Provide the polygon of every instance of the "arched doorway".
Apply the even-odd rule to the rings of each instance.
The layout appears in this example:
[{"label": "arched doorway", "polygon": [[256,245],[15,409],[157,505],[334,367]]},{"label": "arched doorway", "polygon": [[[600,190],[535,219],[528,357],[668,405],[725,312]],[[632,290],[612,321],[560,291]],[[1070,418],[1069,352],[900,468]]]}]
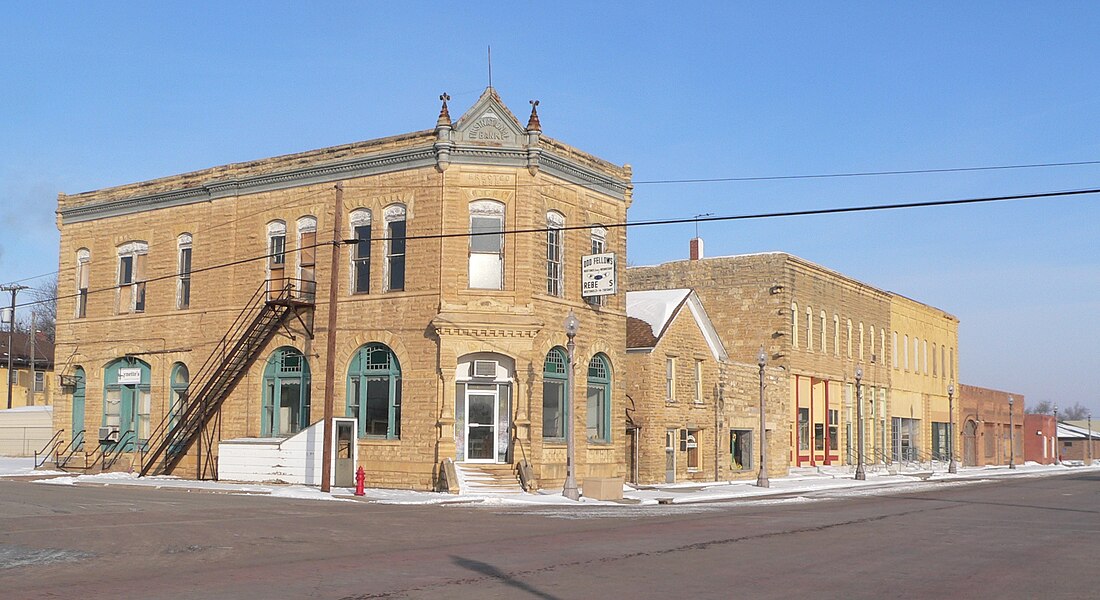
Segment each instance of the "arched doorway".
[{"label": "arched doorway", "polygon": [[150,427],[151,392],[150,390],[151,369],[149,364],[134,357],[124,357],[108,364],[104,370],[104,411],[102,424],[105,429],[100,435],[100,441],[113,447],[119,444],[124,444],[123,451],[133,451],[136,439],[144,443],[148,438]]},{"label": "arched doorway", "polygon": [[283,437],[293,435],[309,424],[310,414],[310,372],[307,359],[300,351],[291,347],[281,347],[272,354],[265,365],[261,421],[261,436],[266,437]]},{"label": "arched doorway", "polygon": [[511,458],[511,412],[514,360],[504,355],[492,353],[477,353],[461,357],[456,368],[455,433],[456,460],[468,462],[507,463]]},{"label": "arched doorway", "polygon": [[968,419],[965,423],[963,429],[963,466],[978,466],[976,461],[977,453],[977,424],[973,419]]}]

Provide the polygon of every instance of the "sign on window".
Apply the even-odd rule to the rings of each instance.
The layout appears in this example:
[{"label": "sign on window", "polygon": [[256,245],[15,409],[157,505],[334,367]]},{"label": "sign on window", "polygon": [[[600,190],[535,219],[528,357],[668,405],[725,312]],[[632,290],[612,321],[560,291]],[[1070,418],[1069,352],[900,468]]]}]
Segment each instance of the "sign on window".
[{"label": "sign on window", "polygon": [[135,385],[141,383],[141,368],[119,368],[117,382],[120,385]]},{"label": "sign on window", "polygon": [[616,268],[616,260],[614,252],[582,256],[582,297],[590,297],[612,295],[617,293]]}]

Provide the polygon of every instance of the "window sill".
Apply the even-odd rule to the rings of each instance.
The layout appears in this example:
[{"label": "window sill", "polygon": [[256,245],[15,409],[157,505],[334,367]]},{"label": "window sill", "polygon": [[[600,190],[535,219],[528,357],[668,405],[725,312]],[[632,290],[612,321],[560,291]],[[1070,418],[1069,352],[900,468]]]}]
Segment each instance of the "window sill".
[{"label": "window sill", "polygon": [[402,441],[398,438],[370,437],[361,437],[357,439],[360,444],[373,445],[398,445]]}]

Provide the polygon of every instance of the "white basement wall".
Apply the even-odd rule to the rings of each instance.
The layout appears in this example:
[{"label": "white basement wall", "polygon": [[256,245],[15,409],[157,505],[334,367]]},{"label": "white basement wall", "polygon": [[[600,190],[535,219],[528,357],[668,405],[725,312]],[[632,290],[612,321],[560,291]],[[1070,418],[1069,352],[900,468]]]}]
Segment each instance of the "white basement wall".
[{"label": "white basement wall", "polygon": [[[219,442],[218,475],[220,480],[255,482],[280,481],[293,484],[320,485],[322,468],[324,431],[322,420],[288,438],[243,438]],[[354,419],[334,419],[338,421],[350,421],[354,423]]]}]

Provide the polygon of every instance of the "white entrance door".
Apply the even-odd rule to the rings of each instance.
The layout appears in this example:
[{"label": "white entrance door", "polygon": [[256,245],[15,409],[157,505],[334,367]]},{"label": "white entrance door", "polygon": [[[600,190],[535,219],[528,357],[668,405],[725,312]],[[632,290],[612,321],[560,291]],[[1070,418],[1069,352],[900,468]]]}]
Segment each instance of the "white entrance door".
[{"label": "white entrance door", "polygon": [[497,421],[499,397],[497,385],[468,384],[466,388],[466,409],[467,421],[465,434],[466,462],[497,462]]}]

